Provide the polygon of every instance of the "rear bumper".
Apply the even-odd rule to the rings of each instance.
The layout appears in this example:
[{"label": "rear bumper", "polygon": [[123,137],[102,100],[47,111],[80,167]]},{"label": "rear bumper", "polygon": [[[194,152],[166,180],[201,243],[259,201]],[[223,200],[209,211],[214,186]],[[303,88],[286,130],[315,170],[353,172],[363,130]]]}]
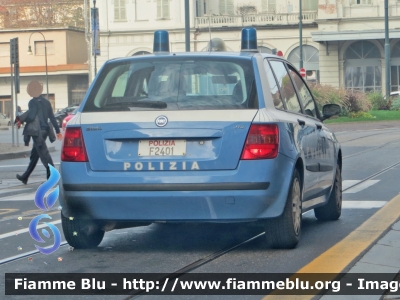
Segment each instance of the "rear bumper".
[{"label": "rear bumper", "polygon": [[140,172],[94,172],[89,169],[89,164],[83,163],[62,163],[60,169],[62,181],[60,185],[60,202],[63,208],[62,212],[66,217],[85,218],[107,221],[137,221],[141,222],[168,221],[227,222],[252,221],[279,216],[282,212],[286,201],[291,176],[294,166],[294,160],[280,154],[277,159],[271,160],[247,161],[241,161],[236,170],[222,171],[190,171]]}]

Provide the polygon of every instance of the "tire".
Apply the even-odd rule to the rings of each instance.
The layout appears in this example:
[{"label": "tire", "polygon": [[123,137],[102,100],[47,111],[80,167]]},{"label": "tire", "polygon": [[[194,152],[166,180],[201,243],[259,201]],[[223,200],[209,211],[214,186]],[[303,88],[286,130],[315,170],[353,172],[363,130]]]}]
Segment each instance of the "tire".
[{"label": "tire", "polygon": [[8,126],[11,126],[11,121],[9,121],[8,124]]},{"label": "tire", "polygon": [[341,215],[342,201],[342,183],[341,170],[339,165],[337,165],[333,188],[331,194],[327,203],[323,206],[314,209],[314,213],[316,218],[321,221],[331,221],[338,220]]},{"label": "tire", "polygon": [[105,232],[97,227],[95,223],[86,220],[78,219],[70,220],[69,218],[65,217],[61,214],[62,224],[64,235],[69,245],[77,249],[85,249],[94,248],[98,246],[101,242],[104,236]]},{"label": "tire", "polygon": [[284,249],[291,249],[297,246],[300,239],[301,231],[302,211],[301,213],[302,192],[300,176],[298,170],[294,170],[292,179],[287,199],[283,213],[280,217],[268,220],[266,226],[266,236],[268,244],[273,248]]}]

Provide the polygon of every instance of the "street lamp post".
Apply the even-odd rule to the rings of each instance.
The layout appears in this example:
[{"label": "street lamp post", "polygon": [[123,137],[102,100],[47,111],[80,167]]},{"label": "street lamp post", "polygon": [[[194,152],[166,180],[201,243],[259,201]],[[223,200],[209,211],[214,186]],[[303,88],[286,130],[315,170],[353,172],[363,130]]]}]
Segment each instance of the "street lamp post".
[{"label": "street lamp post", "polygon": [[186,52],[190,52],[190,23],[189,0],[185,0],[185,44]]},{"label": "street lamp post", "polygon": [[388,0],[384,0],[385,20],[385,48],[384,46],[385,54],[385,91],[387,101],[389,101],[390,93],[391,72],[390,71],[390,51],[389,34],[389,30],[388,9]]},{"label": "street lamp post", "polygon": [[299,0],[299,37],[300,43],[299,48],[300,46],[300,56],[299,67],[302,68],[303,68],[303,57],[302,40],[302,0]]},{"label": "street lamp post", "polygon": [[[97,71],[97,49],[95,48],[94,51],[94,73],[96,77]],[[95,26],[96,24],[96,31],[97,29],[97,17],[95,7],[96,9],[96,0],[93,0],[94,12],[93,11],[94,17],[93,15],[94,21]],[[94,40],[94,38],[96,34],[93,32],[92,37]],[[97,44],[92,45],[95,47],[96,47],[97,47]]]},{"label": "street lamp post", "polygon": [[47,100],[49,100],[49,96],[48,79],[48,73],[47,56],[47,50],[46,41],[45,37],[42,32],[38,31],[36,32],[32,32],[29,38],[28,55],[33,55],[30,43],[31,36],[35,33],[38,33],[42,35],[45,47],[45,64],[46,80],[47,98]]}]

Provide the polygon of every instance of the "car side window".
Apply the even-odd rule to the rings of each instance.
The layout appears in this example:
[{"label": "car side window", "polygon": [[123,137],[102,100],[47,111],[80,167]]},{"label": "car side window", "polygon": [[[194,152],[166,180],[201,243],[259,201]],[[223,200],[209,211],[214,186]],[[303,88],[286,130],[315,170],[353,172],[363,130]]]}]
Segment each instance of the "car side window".
[{"label": "car side window", "polygon": [[284,110],[285,109],[283,103],[280,91],[278,85],[271,67],[269,64],[267,59],[264,60],[264,65],[267,77],[268,83],[270,88],[273,101],[275,108],[282,110]]},{"label": "car side window", "polygon": [[288,67],[294,83],[295,84],[299,94],[300,101],[302,102],[304,110],[306,115],[316,118],[317,117],[315,104],[312,96],[308,88],[305,83],[301,77],[295,70],[292,66],[288,65]]},{"label": "car side window", "polygon": [[120,97],[124,96],[129,76],[129,71],[127,71],[125,72],[119,76],[116,82],[112,92],[112,97]]},{"label": "car side window", "polygon": [[301,107],[294,87],[291,79],[283,62],[271,60],[270,63],[275,75],[282,94],[282,98],[286,104],[287,110],[293,112],[298,113],[302,113]]}]

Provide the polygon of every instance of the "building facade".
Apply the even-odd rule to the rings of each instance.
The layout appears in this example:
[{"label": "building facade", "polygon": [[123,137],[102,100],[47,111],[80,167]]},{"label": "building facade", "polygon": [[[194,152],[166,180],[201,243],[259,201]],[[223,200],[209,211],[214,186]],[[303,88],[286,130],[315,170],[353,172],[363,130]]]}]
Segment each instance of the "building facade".
[{"label": "building facade", "polygon": [[[375,90],[384,92],[385,84],[384,31],[384,0],[302,0],[302,23],[303,65],[307,72],[307,79],[334,86],[367,91]],[[299,67],[300,48],[299,31],[299,1],[281,0],[190,0],[190,25],[191,51],[202,51],[207,49],[208,42],[213,38],[220,38],[224,40],[228,50],[239,51],[241,30],[244,26],[253,26],[257,28],[258,45],[261,52],[270,52],[274,49],[282,51],[284,57]],[[170,31],[170,50],[178,52],[185,51],[185,37],[184,28],[185,14],[184,1],[178,0],[106,0],[97,2],[99,13],[101,54],[96,58],[100,67],[106,60],[113,58],[152,53],[153,31],[163,29]],[[391,57],[391,90],[398,90],[400,86],[400,30],[395,28],[400,28],[400,3],[396,0],[389,0],[389,18]]]},{"label": "building facade", "polygon": [[[19,43],[20,79],[20,92],[18,95],[18,105],[24,110],[28,109],[28,103],[30,98],[26,91],[27,84],[33,80],[37,80],[43,84],[43,95],[47,97],[47,80],[48,78],[48,87],[49,99],[54,110],[60,109],[72,104],[81,102],[87,89],[88,84],[87,46],[83,31],[71,28],[67,29],[63,28],[59,29],[51,29],[16,31],[0,31],[0,106],[1,112],[9,115],[11,111],[10,57],[10,39],[18,37]],[[28,54],[28,49],[30,45],[32,54]],[[45,41],[46,41],[47,58],[45,55]],[[47,79],[46,77],[46,58],[47,59]]]},{"label": "building facade", "polygon": [[[374,0],[364,0],[320,1],[318,8],[318,31],[312,33],[312,39],[319,43],[320,70],[321,82],[352,89],[367,91],[377,90],[385,92],[385,64],[384,39],[385,35],[384,24],[384,1]],[[389,24],[391,79],[391,91],[397,91],[400,87],[399,77],[400,53],[400,9],[400,1],[389,0],[388,14],[389,18]]]},{"label": "building facade", "polygon": [[11,117],[12,103],[11,99],[10,62],[10,39],[18,38],[19,46],[20,92],[17,96],[18,104],[22,110],[28,109],[29,96],[26,91],[27,84],[33,80],[37,80],[43,84],[43,96],[48,97],[55,111],[70,105],[81,102],[87,90],[89,82],[88,51],[88,43],[86,39],[84,20],[84,2],[73,0],[69,2],[55,0],[50,2],[37,0],[25,1],[0,0],[0,111]]}]

